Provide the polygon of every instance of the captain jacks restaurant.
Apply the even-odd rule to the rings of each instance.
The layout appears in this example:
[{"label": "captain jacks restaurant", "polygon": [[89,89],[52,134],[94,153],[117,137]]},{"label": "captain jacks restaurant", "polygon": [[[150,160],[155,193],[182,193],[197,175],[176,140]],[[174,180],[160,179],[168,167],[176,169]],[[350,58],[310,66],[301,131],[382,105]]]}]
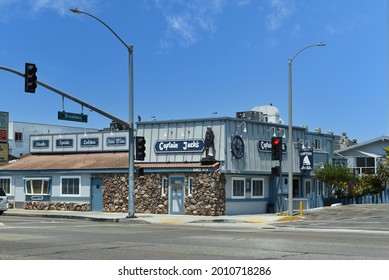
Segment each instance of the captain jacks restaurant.
[{"label": "captain jacks restaurant", "polygon": [[[293,147],[286,147],[287,139],[283,138],[282,161],[271,160],[271,137],[288,135],[287,126],[279,124],[240,118],[216,117],[217,118],[161,121],[137,122],[136,136],[144,136],[146,143],[145,159],[141,161],[135,160],[135,213],[202,215],[227,215],[272,212],[284,209],[281,204],[287,205],[288,191],[288,179],[287,149],[293,149],[293,200],[304,202],[304,208],[308,207],[306,197],[313,194],[321,196],[327,195],[325,186],[313,178],[313,165],[323,164],[332,160],[332,149],[333,135],[319,132],[310,132],[304,127],[293,127]],[[85,133],[33,135],[30,138],[30,154],[0,167],[0,182],[7,194],[10,207],[43,210],[128,212],[128,131],[110,130],[97,132]]]}]

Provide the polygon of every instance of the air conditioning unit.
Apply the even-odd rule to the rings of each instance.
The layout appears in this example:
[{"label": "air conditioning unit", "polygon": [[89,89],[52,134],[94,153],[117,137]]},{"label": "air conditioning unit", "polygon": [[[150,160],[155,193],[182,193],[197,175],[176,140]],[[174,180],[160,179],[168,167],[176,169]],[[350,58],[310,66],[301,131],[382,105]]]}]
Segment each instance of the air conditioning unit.
[{"label": "air conditioning unit", "polygon": [[254,111],[246,111],[242,112],[237,112],[236,114],[236,118],[249,120],[262,121],[263,121],[263,114],[262,112]]}]

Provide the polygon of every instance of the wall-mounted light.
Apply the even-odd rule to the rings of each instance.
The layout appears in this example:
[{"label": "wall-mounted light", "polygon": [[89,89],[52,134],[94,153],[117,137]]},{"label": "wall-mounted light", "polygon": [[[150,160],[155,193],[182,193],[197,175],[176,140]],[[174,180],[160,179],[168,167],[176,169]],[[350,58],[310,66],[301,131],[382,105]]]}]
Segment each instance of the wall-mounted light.
[{"label": "wall-mounted light", "polygon": [[274,137],[278,136],[276,134],[276,128],[275,127],[271,127],[266,131],[268,132],[272,130],[273,130],[273,137]]},{"label": "wall-mounted light", "polygon": [[303,139],[299,139],[297,143],[296,141],[296,144],[300,144],[301,145],[301,149],[303,150],[312,148],[310,146],[310,141],[308,140],[303,141],[305,140]]},{"label": "wall-mounted light", "polygon": [[247,133],[246,121],[245,123],[244,121],[242,122],[237,126],[239,127],[243,125],[244,125],[243,132],[246,133]]},{"label": "wall-mounted light", "polygon": [[281,133],[279,132],[283,131],[282,139],[283,137],[285,140],[286,136],[286,132],[285,128],[279,128],[277,131],[277,133]]}]

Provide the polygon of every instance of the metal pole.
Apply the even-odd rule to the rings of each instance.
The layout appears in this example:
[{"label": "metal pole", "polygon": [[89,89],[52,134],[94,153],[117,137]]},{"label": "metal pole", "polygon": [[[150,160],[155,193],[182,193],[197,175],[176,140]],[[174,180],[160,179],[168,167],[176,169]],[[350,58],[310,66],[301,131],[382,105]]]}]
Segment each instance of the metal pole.
[{"label": "metal pole", "polygon": [[[41,81],[37,80],[36,83],[41,86],[62,96],[63,97],[67,98],[85,107],[90,109],[95,112],[123,125],[127,125],[129,123],[128,122],[117,117],[92,105],[73,96],[60,90],[49,85]],[[23,77],[26,75],[18,71],[4,66],[0,66],[0,70],[4,70],[15,74],[19,76]]]},{"label": "metal pole", "polygon": [[293,214],[293,170],[294,166],[293,161],[294,161],[293,156],[294,147],[293,146],[292,118],[292,63],[295,58],[303,51],[308,48],[318,46],[325,46],[324,42],[316,44],[310,45],[303,48],[299,51],[292,57],[288,59],[288,213],[291,217]]},{"label": "metal pole", "polygon": [[128,218],[135,218],[135,210],[134,191],[135,187],[134,172],[134,117],[134,92],[133,69],[133,46],[129,50],[129,156],[128,154],[129,162],[129,177],[128,186],[129,190],[128,205],[129,203],[128,210]]},{"label": "metal pole", "polygon": [[129,160],[128,187],[128,218],[134,218],[135,216],[134,189],[134,184],[135,186],[134,177],[134,101],[133,62],[133,46],[127,44],[115,33],[113,29],[100,19],[93,15],[77,9],[70,9],[71,12],[78,14],[84,14],[93,18],[101,23],[127,48],[129,55],[129,152],[128,156]]},{"label": "metal pole", "polygon": [[288,62],[288,149],[287,147],[288,153],[288,213],[291,217],[293,214],[293,154],[292,139],[293,135],[292,130],[292,59],[289,59]]}]

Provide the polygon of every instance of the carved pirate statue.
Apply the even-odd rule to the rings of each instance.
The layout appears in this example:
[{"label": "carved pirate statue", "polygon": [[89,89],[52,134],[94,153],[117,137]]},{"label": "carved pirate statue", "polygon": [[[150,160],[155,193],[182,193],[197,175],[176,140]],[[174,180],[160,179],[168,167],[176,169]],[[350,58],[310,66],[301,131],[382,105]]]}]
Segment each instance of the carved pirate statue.
[{"label": "carved pirate statue", "polygon": [[[205,142],[204,140],[205,147],[206,157],[209,157],[213,158],[214,156],[214,134],[212,130],[211,126],[208,126],[207,129],[205,136]],[[212,152],[210,152],[210,148],[212,148]]]}]

